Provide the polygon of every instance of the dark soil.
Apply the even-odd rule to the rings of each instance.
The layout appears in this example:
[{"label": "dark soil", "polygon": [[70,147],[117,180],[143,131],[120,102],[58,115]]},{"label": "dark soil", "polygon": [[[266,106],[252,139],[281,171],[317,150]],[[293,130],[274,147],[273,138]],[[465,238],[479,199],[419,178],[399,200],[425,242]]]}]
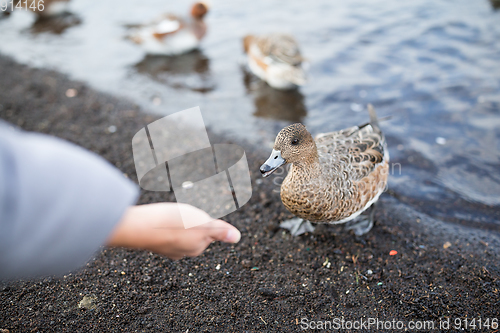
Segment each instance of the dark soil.
[{"label": "dark soil", "polygon": [[[153,253],[120,249],[104,249],[82,269],[62,277],[0,283],[0,328],[18,332],[301,332],[301,322],[341,319],[348,321],[375,319],[382,321],[401,321],[408,326],[411,321],[432,320],[439,332],[439,319],[451,318],[450,331],[455,331],[455,320],[476,319],[476,331],[494,331],[498,328],[478,330],[478,319],[500,318],[500,298],[499,235],[490,231],[470,229],[436,220],[414,210],[385,193],[376,208],[376,224],[371,232],[359,238],[339,227],[320,225],[314,233],[294,238],[278,227],[280,221],[292,217],[282,205],[273,179],[262,179],[257,169],[270,152],[252,150],[243,142],[235,142],[245,147],[252,174],[253,196],[248,204],[225,218],[241,230],[243,239],[236,245],[214,243],[199,257],[173,261]],[[158,117],[144,112],[130,102],[103,94],[54,72],[30,68],[0,56],[0,117],[26,130],[47,133],[73,142],[101,155],[136,181],[131,148],[131,137],[141,128]],[[172,194],[143,191],[139,203],[174,201]],[[87,308],[78,306],[85,296],[93,301]],[[78,91],[77,97],[68,98],[65,93],[70,88]],[[212,143],[230,141],[211,135]],[[110,134],[109,126],[116,126],[117,131]],[[384,330],[379,326],[378,331],[391,331],[387,325]]]}]

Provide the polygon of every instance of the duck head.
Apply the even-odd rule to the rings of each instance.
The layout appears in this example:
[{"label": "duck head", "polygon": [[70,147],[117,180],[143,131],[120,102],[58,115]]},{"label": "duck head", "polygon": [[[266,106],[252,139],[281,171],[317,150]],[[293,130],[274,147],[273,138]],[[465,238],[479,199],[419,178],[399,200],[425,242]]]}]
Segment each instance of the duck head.
[{"label": "duck head", "polygon": [[209,9],[209,5],[205,2],[198,2],[193,5],[191,10],[191,14],[193,18],[201,20],[207,14]]},{"label": "duck head", "polygon": [[316,145],[313,138],[304,125],[300,123],[296,123],[286,127],[280,131],[276,138],[274,146],[271,155],[267,160],[260,168],[263,177],[267,177],[283,165],[288,163],[297,164],[314,162],[318,157]]}]

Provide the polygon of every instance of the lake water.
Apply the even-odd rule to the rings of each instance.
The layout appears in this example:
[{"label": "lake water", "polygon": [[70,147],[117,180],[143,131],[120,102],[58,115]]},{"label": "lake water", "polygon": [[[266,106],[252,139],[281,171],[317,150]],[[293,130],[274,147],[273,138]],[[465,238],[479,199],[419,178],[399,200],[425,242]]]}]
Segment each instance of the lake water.
[{"label": "lake water", "polygon": [[[392,115],[382,126],[388,139],[393,170],[390,180],[390,194],[426,213],[451,222],[500,231],[500,12],[495,12],[487,0],[418,0],[407,2],[397,0],[343,1],[213,1],[207,20],[209,31],[200,51],[179,58],[147,57],[140,48],[123,38],[129,25],[147,21],[166,11],[186,13],[191,1],[168,2],[157,0],[112,0],[104,1],[72,0],[70,8],[75,15],[47,24],[35,23],[32,13],[19,11],[0,21],[0,52],[32,66],[52,68],[103,91],[127,98],[154,112],[168,114],[199,105],[208,126],[216,132],[246,140],[268,152],[278,130],[292,122],[303,122],[313,134],[340,129],[367,121],[366,103],[374,104],[380,116]],[[296,92],[276,92],[245,71],[241,39],[246,33],[289,32],[296,37],[309,64],[308,83]]]}]

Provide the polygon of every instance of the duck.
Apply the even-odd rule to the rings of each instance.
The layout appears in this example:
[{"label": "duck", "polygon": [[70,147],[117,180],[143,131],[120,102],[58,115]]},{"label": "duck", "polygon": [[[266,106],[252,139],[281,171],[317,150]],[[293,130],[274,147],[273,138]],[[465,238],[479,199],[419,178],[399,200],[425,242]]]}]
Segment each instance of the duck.
[{"label": "duck", "polygon": [[379,126],[379,121],[373,107],[370,103],[368,107],[370,122],[359,126],[355,126],[334,132],[318,134],[314,139],[303,124],[296,123],[283,128],[277,135],[271,155],[259,169],[263,177],[267,177],[284,165],[290,164],[290,169],[281,186],[280,195],[283,205],[297,217],[281,223],[280,227],[287,229],[295,236],[315,230],[310,222],[337,224],[346,223],[346,230],[353,230],[356,235],[360,236],[370,231],[373,225],[373,210],[367,219],[357,218],[377,201],[386,188],[389,170],[389,153],[384,135]]},{"label": "duck", "polygon": [[32,11],[40,18],[48,18],[60,15],[68,12],[69,0],[31,0],[27,2],[27,3],[21,0],[16,0],[14,3],[14,9],[20,6],[24,10],[28,9]]},{"label": "duck", "polygon": [[205,2],[198,2],[192,5],[189,18],[185,18],[169,13],[163,15],[149,24],[143,25],[136,27],[128,37],[135,43],[142,46],[147,53],[153,55],[163,55],[172,56],[184,54],[197,49],[206,33],[207,29],[206,25],[203,19],[209,10],[209,5]]},{"label": "duck", "polygon": [[298,43],[292,35],[281,33],[273,33],[261,36],[247,35],[243,38],[243,47],[248,59],[248,66],[251,72],[265,82],[275,89],[284,90],[294,89],[305,84],[306,80],[305,70],[303,65],[304,59],[301,54]]}]

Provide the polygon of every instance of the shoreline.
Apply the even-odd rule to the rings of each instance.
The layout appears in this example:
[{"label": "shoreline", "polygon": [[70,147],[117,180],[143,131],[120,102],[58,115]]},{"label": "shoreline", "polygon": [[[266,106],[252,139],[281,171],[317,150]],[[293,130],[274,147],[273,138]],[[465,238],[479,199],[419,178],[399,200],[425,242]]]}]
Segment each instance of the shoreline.
[{"label": "shoreline", "polygon": [[[104,249],[83,268],[66,276],[4,283],[0,282],[0,329],[8,329],[12,332],[28,330],[53,331],[131,331],[136,332],[195,331],[301,331],[301,317],[313,321],[331,320],[342,317],[351,320],[374,318],[381,320],[438,320],[442,318],[494,318],[500,305],[500,235],[487,230],[474,229],[440,221],[418,212],[386,193],[381,196],[375,212],[376,222],[371,232],[359,238],[337,226],[319,225],[313,233],[294,238],[278,227],[280,221],[292,216],[282,205],[272,179],[262,180],[258,168],[267,157],[265,152],[249,149],[250,145],[215,135],[208,130],[211,143],[237,143],[245,149],[252,177],[253,196],[245,206],[224,218],[242,231],[242,240],[236,245],[214,243],[199,257],[173,261],[148,252],[119,249]],[[161,116],[146,113],[133,103],[98,92],[79,82],[72,81],[63,75],[49,70],[33,69],[0,55],[0,118],[27,130],[42,132],[63,138],[101,155],[137,183],[131,148],[132,136],[140,129]],[[138,204],[174,200],[174,194],[142,191]],[[78,308],[84,296],[94,299],[95,309]],[[77,95],[71,98],[66,96],[67,89],[76,89]],[[397,255],[388,255],[391,250],[398,251]]]}]

